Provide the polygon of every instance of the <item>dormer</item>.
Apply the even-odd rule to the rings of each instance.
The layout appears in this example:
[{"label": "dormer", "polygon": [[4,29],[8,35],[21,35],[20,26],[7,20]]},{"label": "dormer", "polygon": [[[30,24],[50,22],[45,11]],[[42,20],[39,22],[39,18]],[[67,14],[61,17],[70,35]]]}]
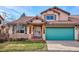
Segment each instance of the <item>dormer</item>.
[{"label": "dormer", "polygon": [[50,8],[42,12],[41,13],[42,18],[46,20],[47,21],[60,20],[68,20],[68,18],[70,15],[70,13],[61,9],[57,7],[52,7],[54,8]]}]

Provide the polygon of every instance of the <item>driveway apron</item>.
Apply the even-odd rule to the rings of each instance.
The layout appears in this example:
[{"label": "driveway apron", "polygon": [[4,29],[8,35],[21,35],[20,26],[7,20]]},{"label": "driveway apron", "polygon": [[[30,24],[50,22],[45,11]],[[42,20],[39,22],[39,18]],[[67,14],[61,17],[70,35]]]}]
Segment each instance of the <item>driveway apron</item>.
[{"label": "driveway apron", "polygon": [[79,51],[79,42],[77,41],[47,41],[48,51]]}]

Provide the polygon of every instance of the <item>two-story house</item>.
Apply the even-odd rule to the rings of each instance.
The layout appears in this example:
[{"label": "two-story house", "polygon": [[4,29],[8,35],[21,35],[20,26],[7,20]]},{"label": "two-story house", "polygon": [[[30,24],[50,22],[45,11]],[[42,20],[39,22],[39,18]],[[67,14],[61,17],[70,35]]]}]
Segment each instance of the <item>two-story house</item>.
[{"label": "two-story house", "polygon": [[42,12],[41,11],[41,16],[34,16],[36,17],[30,16],[24,16],[19,18],[18,20],[10,22],[9,24],[8,22],[9,30],[9,34],[10,34],[9,38],[26,38],[40,40],[40,39],[47,40],[78,40],[79,38],[78,39],[79,34],[78,36],[79,30],[79,16],[71,16],[69,12],[65,11],[64,10],[57,7],[52,7],[54,8],[50,8]]}]

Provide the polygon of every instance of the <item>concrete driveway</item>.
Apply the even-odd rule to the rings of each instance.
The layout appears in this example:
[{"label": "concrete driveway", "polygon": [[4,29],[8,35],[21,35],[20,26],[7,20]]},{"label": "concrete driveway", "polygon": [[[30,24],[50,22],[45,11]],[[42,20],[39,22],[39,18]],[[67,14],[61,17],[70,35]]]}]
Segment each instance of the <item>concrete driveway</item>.
[{"label": "concrete driveway", "polygon": [[79,42],[77,41],[47,41],[48,51],[62,51],[60,52],[67,51],[69,52],[74,51],[79,51]]}]

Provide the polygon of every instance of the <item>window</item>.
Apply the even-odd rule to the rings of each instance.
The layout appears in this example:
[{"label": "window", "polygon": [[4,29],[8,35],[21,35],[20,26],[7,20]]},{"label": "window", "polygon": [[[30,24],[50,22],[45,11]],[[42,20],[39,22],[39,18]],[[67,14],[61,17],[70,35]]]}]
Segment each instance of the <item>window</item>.
[{"label": "window", "polygon": [[1,25],[1,21],[0,19],[0,23]]},{"label": "window", "polygon": [[0,29],[0,33],[1,35],[1,31]]},{"label": "window", "polygon": [[25,26],[23,25],[16,25],[18,26],[14,26],[14,29],[16,33],[25,33]]},{"label": "window", "polygon": [[56,15],[47,15],[46,18],[46,20],[56,20]]}]

